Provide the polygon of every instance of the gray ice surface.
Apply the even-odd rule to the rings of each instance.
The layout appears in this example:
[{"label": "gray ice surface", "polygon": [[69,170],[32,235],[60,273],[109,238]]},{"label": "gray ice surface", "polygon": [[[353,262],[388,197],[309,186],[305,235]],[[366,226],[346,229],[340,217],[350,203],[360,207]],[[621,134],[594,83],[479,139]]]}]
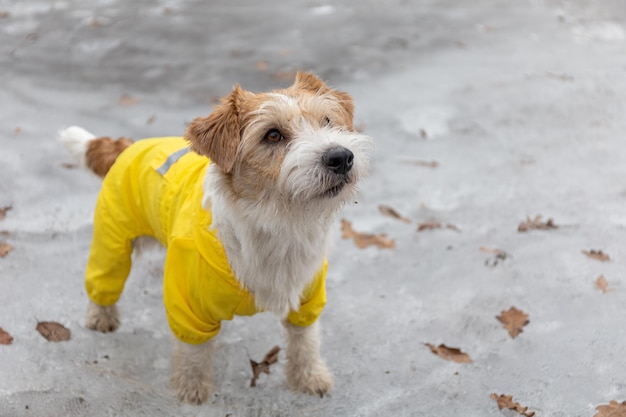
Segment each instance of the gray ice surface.
[{"label": "gray ice surface", "polygon": [[[597,405],[626,400],[626,280],[626,4],[616,0],[440,0],[242,1],[0,0],[0,206],[13,205],[0,225],[0,240],[9,242],[15,249],[0,261],[0,326],[13,335],[14,344],[0,347],[0,416],[480,416],[515,416],[515,411],[499,410],[490,394],[507,394],[542,417],[594,416]],[[207,406],[178,405],[167,385],[172,341],[161,304],[161,251],[151,251],[137,261],[120,304],[124,323],[116,334],[97,334],[83,328],[86,299],[82,281],[99,181],[86,173],[62,166],[72,161],[54,140],[57,129],[76,124],[102,135],[141,137],[180,135],[192,118],[209,113],[216,97],[226,94],[235,83],[256,91],[285,86],[294,69],[311,70],[355,98],[357,122],[378,144],[372,174],[363,184],[358,203],[345,208],[343,215],[359,232],[384,233],[395,240],[395,250],[359,249],[336,230],[328,280],[328,304],[322,316],[323,353],[336,378],[336,388],[324,399],[291,393],[284,385],[284,358],[251,389],[248,356],[258,360],[275,344],[283,345],[281,328],[274,316],[264,314],[227,323],[219,337],[216,370],[219,387]],[[513,340],[494,317],[512,305],[530,314],[530,324]],[[57,320],[72,330],[71,342],[49,343],[34,331],[37,320]],[[433,355],[424,343],[460,348],[474,359],[471,364],[456,364]],[[555,220],[558,230],[517,233],[518,223],[538,214]],[[417,224],[431,219],[457,226],[460,231],[445,229],[417,232]],[[377,205],[388,204],[412,220],[410,225],[381,215]],[[501,248],[511,256],[494,266],[485,265],[494,256],[478,248]],[[612,261],[603,263],[584,257],[582,249],[608,252]],[[603,273],[613,291],[603,294],[593,283]],[[137,100],[133,106],[119,104],[124,94]],[[437,161],[437,168],[421,167],[419,161]]]}]

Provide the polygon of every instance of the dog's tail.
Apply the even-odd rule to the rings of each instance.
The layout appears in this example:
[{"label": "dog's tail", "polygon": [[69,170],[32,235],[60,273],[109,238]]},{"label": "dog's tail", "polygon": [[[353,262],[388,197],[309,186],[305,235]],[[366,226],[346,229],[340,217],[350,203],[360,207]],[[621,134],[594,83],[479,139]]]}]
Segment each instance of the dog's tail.
[{"label": "dog's tail", "polygon": [[91,133],[80,127],[74,126],[59,131],[58,140],[79,162],[81,166],[90,170],[103,179],[121,152],[134,142],[130,139],[122,137],[114,140],[109,137],[97,137]]}]

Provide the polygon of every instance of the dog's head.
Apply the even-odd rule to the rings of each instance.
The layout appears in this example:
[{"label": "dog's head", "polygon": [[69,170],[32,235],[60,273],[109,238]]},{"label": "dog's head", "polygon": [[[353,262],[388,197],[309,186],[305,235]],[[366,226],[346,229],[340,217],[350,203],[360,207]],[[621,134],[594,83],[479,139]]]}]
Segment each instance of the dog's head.
[{"label": "dog's head", "polygon": [[298,73],[294,84],[288,88],[267,93],[253,93],[236,86],[233,90],[209,116],[195,119],[187,129],[186,136],[193,150],[210,158],[220,169],[227,179],[230,187],[236,197],[256,201],[278,199],[290,202],[320,200],[343,202],[353,198],[357,181],[366,173],[372,148],[371,139],[355,131],[353,124],[353,100],[347,93],[331,89],[322,81],[310,73]]}]

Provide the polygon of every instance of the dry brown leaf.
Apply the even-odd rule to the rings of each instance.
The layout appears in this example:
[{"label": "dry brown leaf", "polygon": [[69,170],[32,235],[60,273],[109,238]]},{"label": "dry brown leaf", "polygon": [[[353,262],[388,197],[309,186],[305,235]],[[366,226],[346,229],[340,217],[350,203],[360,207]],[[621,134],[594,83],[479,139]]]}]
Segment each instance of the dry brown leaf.
[{"label": "dry brown leaf", "polygon": [[43,337],[49,341],[56,342],[61,341],[65,341],[70,340],[71,334],[70,330],[65,327],[59,323],[55,322],[38,322],[36,329]]},{"label": "dry brown leaf", "polygon": [[523,332],[523,327],[529,323],[528,315],[522,311],[514,307],[509,308],[511,309],[505,311],[503,310],[500,315],[495,317],[504,325],[504,327],[509,333],[512,338],[516,337]]},{"label": "dry brown leaf", "polygon": [[523,416],[528,417],[533,417],[536,412],[528,411],[528,407],[524,407],[517,403],[512,400],[512,396],[504,395],[498,395],[494,393],[490,397],[495,400],[497,403],[499,410],[506,408],[515,411]]},{"label": "dry brown leaf", "polygon": [[597,278],[596,283],[596,287],[602,291],[604,293],[606,293],[615,290],[612,288],[608,288],[608,282],[605,278],[604,275],[601,275]]},{"label": "dry brown leaf", "polygon": [[526,221],[519,224],[518,229],[519,232],[525,232],[532,229],[539,230],[545,230],[559,228],[556,226],[551,218],[544,222],[541,221],[542,215],[538,215],[533,219],[527,217]]},{"label": "dry brown leaf", "polygon": [[439,221],[432,219],[429,220],[423,223],[418,224],[417,232],[421,232],[427,230],[441,229],[443,227],[450,230],[457,231],[455,232],[460,232],[460,229],[455,225],[451,224],[447,224],[443,225]]},{"label": "dry brown leaf", "polygon": [[5,206],[0,208],[0,221],[4,220],[6,216],[6,213],[12,209],[12,206]]},{"label": "dry brown leaf", "polygon": [[584,250],[581,252],[586,255],[588,257],[599,261],[606,262],[610,260],[610,256],[609,255],[604,253],[600,250],[599,251],[595,250],[586,251]]},{"label": "dry brown leaf", "polygon": [[361,233],[354,231],[350,222],[342,218],[341,222],[342,238],[346,239],[348,238],[352,238],[357,246],[362,249],[372,245],[376,246],[380,249],[390,249],[395,247],[395,243],[394,240],[387,238],[385,234],[377,234],[379,235]]},{"label": "dry brown leaf", "polygon": [[617,401],[611,400],[608,405],[601,405],[595,408],[598,412],[593,417],[626,417],[626,401],[619,403]]},{"label": "dry brown leaf", "polygon": [[2,258],[8,255],[8,253],[12,251],[13,249],[12,245],[9,244],[5,242],[0,242],[0,258]]},{"label": "dry brown leaf", "polygon": [[420,129],[420,136],[422,139],[426,139],[428,138],[428,134],[426,130],[422,129]]},{"label": "dry brown leaf", "polygon": [[265,71],[267,70],[269,65],[268,65],[267,61],[257,61],[255,65],[257,70],[261,71]]},{"label": "dry brown leaf", "polygon": [[433,219],[432,219],[422,223],[420,223],[417,228],[418,232],[424,231],[425,230],[429,230],[438,229],[442,227],[441,223]]},{"label": "dry brown leaf", "polygon": [[496,254],[504,253],[504,251],[500,249],[496,248],[490,248],[482,246],[480,246],[479,249],[482,252]]},{"label": "dry brown leaf", "polygon": [[134,106],[138,104],[140,100],[136,98],[127,94],[125,94],[121,96],[119,100],[119,104],[123,106]]},{"label": "dry brown leaf", "polygon": [[285,50],[278,51],[276,54],[280,57],[285,57],[289,56],[293,54],[293,50],[289,49],[285,49]]},{"label": "dry brown leaf", "polygon": [[270,373],[270,366],[278,361],[278,355],[281,350],[279,346],[274,346],[265,356],[262,362],[258,363],[250,358],[250,364],[252,369],[253,375],[250,382],[251,387],[256,387],[256,382],[262,372],[268,374]]},{"label": "dry brown leaf", "polygon": [[468,355],[457,348],[451,348],[444,345],[446,344],[440,344],[438,347],[428,343],[424,344],[429,347],[432,353],[446,360],[450,360],[459,363],[472,363],[472,359]]},{"label": "dry brown leaf", "polygon": [[410,223],[412,221],[411,220],[405,217],[400,214],[393,208],[389,206],[385,205],[379,205],[379,211],[384,215],[388,216],[406,223]]},{"label": "dry brown leaf", "polygon": [[0,345],[9,345],[12,343],[13,339],[13,337],[1,327],[0,328]]},{"label": "dry brown leaf", "polygon": [[0,11],[0,18],[6,18],[10,17],[10,12],[6,11]]},{"label": "dry brown leaf", "polygon": [[146,124],[151,124],[155,121],[156,117],[156,115],[152,115],[146,120]]},{"label": "dry brown leaf", "polygon": [[79,168],[79,165],[74,163],[62,163],[61,166],[66,169],[75,169]]},{"label": "dry brown leaf", "polygon": [[15,134],[18,135],[22,132],[22,128],[18,126],[18,127],[15,128],[14,131]]}]

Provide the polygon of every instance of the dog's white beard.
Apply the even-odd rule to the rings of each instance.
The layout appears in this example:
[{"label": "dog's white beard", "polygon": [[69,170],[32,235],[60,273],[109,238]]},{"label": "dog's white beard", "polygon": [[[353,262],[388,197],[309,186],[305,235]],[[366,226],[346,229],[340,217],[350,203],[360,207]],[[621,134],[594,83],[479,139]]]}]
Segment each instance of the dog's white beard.
[{"label": "dog's white beard", "polygon": [[337,185],[340,181],[339,177],[331,173],[321,162],[323,153],[334,147],[343,147],[350,150],[354,155],[354,163],[352,168],[346,175],[347,184],[336,197],[322,203],[326,205],[335,205],[339,206],[354,199],[356,192],[356,184],[366,173],[369,168],[369,155],[372,150],[372,142],[370,138],[364,135],[352,132],[346,132],[338,129],[327,128],[320,130],[306,130],[297,137],[289,146],[289,151],[283,162],[278,182],[279,189],[292,201],[313,201],[322,197],[331,188]]},{"label": "dog's white beard", "polygon": [[[257,308],[275,313],[284,318],[291,310],[298,311],[300,304],[300,295],[322,266],[329,242],[329,230],[339,210],[345,202],[352,201],[356,192],[356,183],[366,172],[372,147],[371,140],[363,135],[331,129],[325,129],[322,136],[319,131],[306,133],[293,141],[284,160],[275,189],[268,191],[262,204],[234,197],[224,174],[215,164],[209,167],[205,183],[204,207],[212,211],[213,221],[212,228],[216,228],[234,274],[243,286],[253,293]],[[342,146],[354,152],[354,165],[346,177],[348,182],[339,193],[332,197],[324,196],[325,192],[336,184],[332,174],[328,173],[321,162],[322,154],[330,148]]]}]

